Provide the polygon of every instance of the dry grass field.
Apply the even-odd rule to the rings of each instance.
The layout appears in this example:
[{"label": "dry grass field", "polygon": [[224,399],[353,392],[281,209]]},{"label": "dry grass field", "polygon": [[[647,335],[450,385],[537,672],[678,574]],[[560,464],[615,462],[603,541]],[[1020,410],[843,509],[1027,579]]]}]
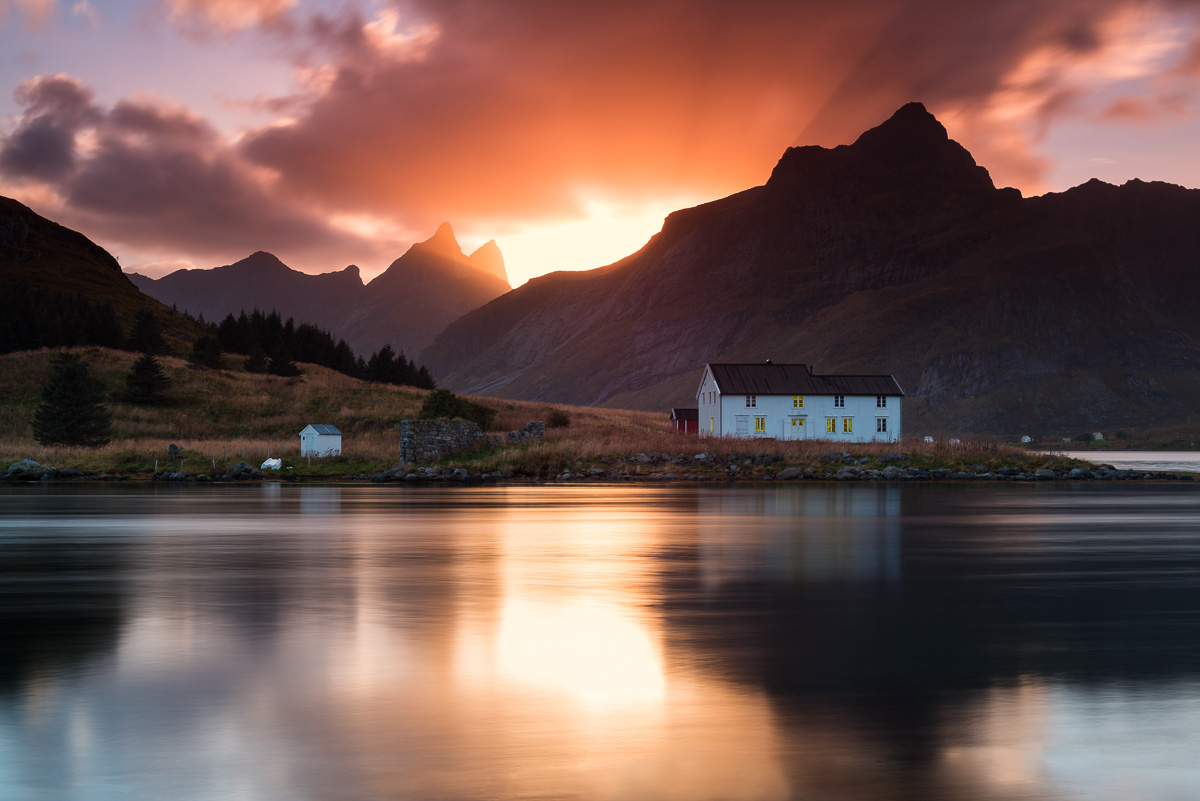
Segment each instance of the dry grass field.
[{"label": "dry grass field", "polygon": [[[220,371],[197,369],[178,357],[159,358],[172,383],[169,403],[161,406],[132,405],[115,400],[109,404],[114,423],[114,438],[107,446],[91,449],[41,446],[33,438],[30,422],[40,401],[40,389],[50,375],[53,351],[43,350],[0,355],[0,462],[6,465],[26,457],[59,467],[145,476],[155,469],[182,469],[195,473],[219,472],[242,459],[255,465],[274,455],[303,475],[326,476],[368,473],[394,467],[398,462],[400,420],[416,417],[427,391],[412,388],[368,383],[316,366],[303,364],[304,374],[293,379],[247,373],[236,367]],[[486,448],[444,461],[473,471],[510,470],[519,475],[544,476],[650,452],[672,457],[708,452],[719,456],[761,454],[794,465],[816,464],[821,453],[836,450],[875,458],[897,450],[909,452],[923,466],[985,465],[992,468],[1017,463],[1025,467],[1058,462],[1055,453],[1027,454],[988,439],[966,439],[958,443],[844,444],[819,440],[803,441],[704,439],[671,433],[666,414],[473,397],[498,411],[492,430],[503,434],[534,420],[545,420],[555,408],[568,414],[569,426],[548,429],[545,440]],[[78,348],[78,352],[111,395],[117,396],[136,354],[99,348]],[[309,423],[333,424],[343,432],[343,456],[327,459],[300,459],[298,432]],[[183,449],[179,457],[167,455],[172,443]]]}]

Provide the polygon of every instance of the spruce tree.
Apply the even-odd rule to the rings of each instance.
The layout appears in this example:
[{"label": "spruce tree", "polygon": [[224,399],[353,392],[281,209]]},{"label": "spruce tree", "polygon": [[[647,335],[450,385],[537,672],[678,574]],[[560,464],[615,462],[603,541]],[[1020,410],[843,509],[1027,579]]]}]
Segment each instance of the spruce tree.
[{"label": "spruce tree", "polygon": [[128,345],[129,349],[152,355],[166,353],[168,348],[162,334],[161,329],[153,312],[147,308],[137,313],[129,335]]},{"label": "spruce tree", "polygon": [[265,373],[268,369],[268,361],[265,353],[260,347],[254,347],[249,357],[243,362],[243,366],[246,372],[253,373]]},{"label": "spruce tree", "polygon": [[77,355],[64,353],[53,360],[55,371],[41,391],[43,402],[36,412],[33,422],[33,434],[41,445],[61,444],[70,446],[97,447],[108,443],[111,438],[111,416],[104,404],[106,398],[102,386],[90,373],[86,364]]},{"label": "spruce tree", "polygon": [[126,377],[126,389],[123,400],[138,404],[160,404],[166,401],[166,392],[171,384],[170,379],[166,376],[156,358],[149,354],[144,354],[135,361]]},{"label": "spruce tree", "polygon": [[267,366],[267,372],[274,375],[286,377],[299,376],[302,372],[285,349],[278,349],[272,356]]},{"label": "spruce tree", "polygon": [[209,336],[201,336],[194,342],[192,352],[189,356],[189,361],[194,365],[201,367],[207,367],[215,369],[222,369],[224,365],[221,345],[217,338]]}]

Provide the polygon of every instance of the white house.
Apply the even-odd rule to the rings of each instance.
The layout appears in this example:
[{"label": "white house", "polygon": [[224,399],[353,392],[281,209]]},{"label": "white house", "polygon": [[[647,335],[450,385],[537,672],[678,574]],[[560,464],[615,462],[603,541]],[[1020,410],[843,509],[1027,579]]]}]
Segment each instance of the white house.
[{"label": "white house", "polygon": [[901,435],[901,401],[904,393],[893,375],[815,375],[805,364],[706,364],[697,393],[700,436],[729,436],[783,439],[826,439],[845,442],[898,441]]},{"label": "white house", "polygon": [[340,455],[342,446],[342,436],[340,431],[332,425],[320,424],[309,424],[300,433],[300,456],[306,456],[323,457]]}]

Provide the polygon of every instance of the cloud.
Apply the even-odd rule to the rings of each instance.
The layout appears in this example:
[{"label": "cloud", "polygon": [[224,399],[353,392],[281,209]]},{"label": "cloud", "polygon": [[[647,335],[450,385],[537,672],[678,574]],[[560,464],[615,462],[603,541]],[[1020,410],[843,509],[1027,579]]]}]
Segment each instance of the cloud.
[{"label": "cloud", "polygon": [[24,110],[0,146],[0,167],[9,177],[50,186],[72,213],[89,215],[119,235],[214,252],[216,240],[257,250],[290,240],[329,254],[339,245],[367,247],[366,229],[383,230],[391,243],[403,228],[421,238],[447,218],[461,231],[499,232],[570,221],[600,203],[655,204],[666,198],[707,200],[762,182],[789,144],[845,144],[910,100],[922,100],[1000,183],[1040,192],[1051,165],[1040,139],[1062,119],[1139,122],[1188,113],[1200,57],[1196,0],[1011,0],[983,5],[947,0],[746,0],[735,5],[719,0],[582,0],[570,4],[545,0],[352,0],[315,11],[298,0],[157,0],[177,26],[259,43],[294,67],[297,86],[280,96],[245,94],[226,103],[275,116],[271,124],[226,136],[190,111],[165,102],[134,98],[101,107],[78,82],[48,80],[19,90]]},{"label": "cloud", "polygon": [[61,205],[59,215],[116,242],[217,257],[241,256],[258,249],[273,249],[278,253],[307,253],[311,260],[328,259],[327,266],[338,266],[346,254],[377,254],[377,245],[329,223],[319,207],[294,203],[276,190],[273,175],[243,160],[210,124],[184,108],[152,99],[121,100],[108,109],[97,104],[90,90],[75,78],[59,75],[21,83],[15,96],[26,109],[14,131],[0,141],[0,171],[10,179],[49,187]]},{"label": "cloud", "polygon": [[161,0],[170,18],[186,30],[197,33],[207,26],[226,34],[259,25],[267,24],[281,18],[297,4],[297,0]]},{"label": "cloud", "polygon": [[297,196],[326,198],[337,204],[420,220],[426,226],[441,218],[504,221],[571,216],[597,195],[711,197],[762,181],[786,145],[845,143],[909,100],[923,100],[936,114],[959,124],[952,130],[1002,182],[1038,189],[1048,166],[1036,142],[1053,120],[1084,113],[1095,85],[1149,74],[1175,42],[1158,23],[1180,19],[1165,11],[1145,25],[1132,17],[1140,5],[1124,0],[1020,0],[982,5],[946,0],[867,0],[835,6],[816,0],[741,3],[689,2],[565,4],[520,0],[499,4],[467,0],[421,0],[396,6],[376,22],[393,30],[426,31],[425,36],[396,37],[410,46],[403,60],[370,43],[371,24],[354,15],[309,18],[280,32],[311,70],[314,53],[325,57],[312,101],[289,122],[249,134],[241,147],[246,158],[275,170]]},{"label": "cloud", "polygon": [[78,0],[72,7],[71,12],[72,16],[80,18],[90,27],[94,29],[99,27],[100,23],[100,18],[99,11],[87,0]]},{"label": "cloud", "polygon": [[0,0],[0,23],[4,22],[10,10],[15,8],[23,13],[30,27],[36,28],[52,16],[55,10],[55,0]]}]

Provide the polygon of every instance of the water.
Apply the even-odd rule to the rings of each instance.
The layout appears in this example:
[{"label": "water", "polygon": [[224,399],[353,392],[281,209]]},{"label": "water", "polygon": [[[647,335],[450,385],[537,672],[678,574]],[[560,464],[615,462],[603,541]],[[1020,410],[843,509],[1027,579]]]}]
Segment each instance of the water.
[{"label": "water", "polygon": [[1065,451],[1066,456],[1092,462],[1096,464],[1109,464],[1119,469],[1132,469],[1168,472],[1200,472],[1200,451]]},{"label": "water", "polygon": [[544,487],[74,486],[0,487],[0,799],[953,799],[1196,799],[1200,786],[1200,490],[1184,484],[1036,484],[1032,485],[548,486]]}]

